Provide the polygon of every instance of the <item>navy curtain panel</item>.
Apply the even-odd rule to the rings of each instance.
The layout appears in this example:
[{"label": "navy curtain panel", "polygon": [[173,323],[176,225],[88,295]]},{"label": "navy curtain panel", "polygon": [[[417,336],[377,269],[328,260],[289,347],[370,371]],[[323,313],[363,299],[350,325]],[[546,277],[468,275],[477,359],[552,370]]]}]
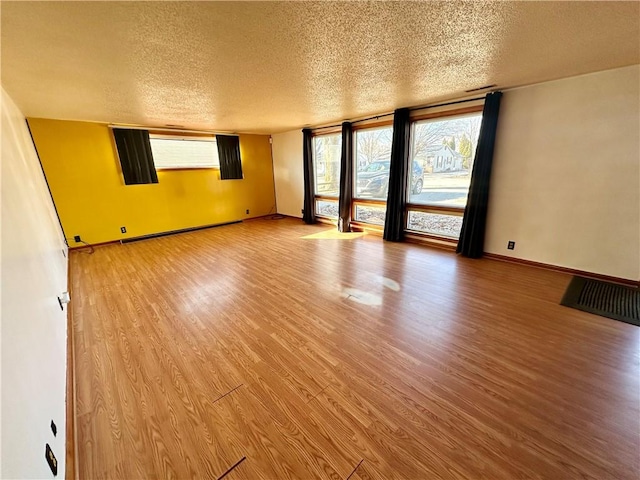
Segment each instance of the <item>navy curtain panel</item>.
[{"label": "navy curtain panel", "polygon": [[339,209],[338,230],[341,232],[350,232],[351,215],[353,168],[353,134],[352,125],[349,121],[342,124],[342,144],[341,159],[340,182]]},{"label": "navy curtain panel", "polygon": [[405,208],[407,196],[407,176],[409,161],[410,139],[410,120],[408,107],[394,111],[393,131],[390,166],[387,206],[383,238],[389,241],[402,241],[404,237],[405,221]]},{"label": "navy curtain panel", "polygon": [[220,176],[221,180],[243,179],[243,174],[240,154],[239,137],[234,135],[215,135],[216,140],[220,165]]},{"label": "navy curtain panel", "polygon": [[466,257],[473,258],[479,258],[483,255],[491,172],[501,96],[502,92],[494,92],[486,96],[483,112],[483,117],[474,162],[469,192],[463,220],[462,229],[456,251]]},{"label": "navy curtain panel", "polygon": [[303,221],[307,224],[311,224],[315,223],[315,194],[314,179],[313,156],[313,152],[312,131],[309,129],[303,129],[303,163],[304,187]]},{"label": "navy curtain panel", "polygon": [[124,179],[126,185],[159,183],[153,159],[149,137],[149,132],[145,130],[135,129],[122,129],[118,128],[113,130],[115,141]]}]

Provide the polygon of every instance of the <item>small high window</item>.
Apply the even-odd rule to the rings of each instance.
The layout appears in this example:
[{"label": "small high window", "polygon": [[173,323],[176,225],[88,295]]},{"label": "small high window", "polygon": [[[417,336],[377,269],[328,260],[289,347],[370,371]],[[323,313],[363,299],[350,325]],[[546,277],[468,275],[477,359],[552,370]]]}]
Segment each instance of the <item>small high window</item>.
[{"label": "small high window", "polygon": [[150,139],[151,147],[155,166],[157,170],[168,169],[216,168],[220,166],[219,162],[217,145],[214,137],[197,137],[151,134]]}]

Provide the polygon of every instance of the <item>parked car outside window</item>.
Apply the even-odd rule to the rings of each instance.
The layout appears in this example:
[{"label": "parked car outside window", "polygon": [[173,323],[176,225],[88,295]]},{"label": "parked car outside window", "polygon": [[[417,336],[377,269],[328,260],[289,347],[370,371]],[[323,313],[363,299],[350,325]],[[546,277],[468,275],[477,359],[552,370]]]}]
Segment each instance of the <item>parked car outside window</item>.
[{"label": "parked car outside window", "polygon": [[[369,164],[357,173],[356,196],[368,197],[366,196],[377,197],[386,196],[388,189],[390,161],[377,161]],[[423,169],[416,161],[412,161],[412,168],[410,186],[410,190],[412,194],[418,194],[422,191],[423,183]]]}]

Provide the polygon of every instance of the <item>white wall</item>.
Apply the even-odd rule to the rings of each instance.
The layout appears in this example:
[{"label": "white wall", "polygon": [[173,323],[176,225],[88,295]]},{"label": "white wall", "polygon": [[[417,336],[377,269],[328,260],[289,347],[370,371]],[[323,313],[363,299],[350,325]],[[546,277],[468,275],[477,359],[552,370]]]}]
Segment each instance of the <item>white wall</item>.
[{"label": "white wall", "polygon": [[272,146],[277,209],[278,213],[295,217],[302,217],[301,211],[303,207],[304,199],[303,150],[303,137],[301,129],[271,136],[273,140]]},{"label": "white wall", "polygon": [[[495,151],[485,251],[558,266],[634,280],[640,279],[640,65],[628,67],[550,82],[505,92],[502,99]],[[516,241],[516,250],[506,250],[508,240]]]},{"label": "white wall", "polygon": [[[23,116],[2,88],[1,161],[1,240],[1,422],[1,453],[0,474],[1,478],[54,478],[45,461],[45,443],[49,443],[58,459],[58,478],[64,478],[65,444],[66,322],[66,312],[61,311],[56,297],[67,288],[67,268],[66,249],[39,163]],[[52,419],[58,427],[57,437],[53,436],[49,426]]]}]

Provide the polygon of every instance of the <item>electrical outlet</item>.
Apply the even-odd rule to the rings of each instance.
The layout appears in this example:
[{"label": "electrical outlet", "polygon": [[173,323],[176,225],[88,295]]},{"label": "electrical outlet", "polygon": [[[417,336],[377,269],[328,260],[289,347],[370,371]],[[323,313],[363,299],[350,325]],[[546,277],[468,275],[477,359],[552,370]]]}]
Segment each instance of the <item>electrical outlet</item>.
[{"label": "electrical outlet", "polygon": [[76,235],[75,237],[74,235],[74,240],[76,243],[80,243],[82,241],[80,235]]},{"label": "electrical outlet", "polygon": [[57,427],[53,420],[51,420],[51,422],[50,426],[54,436],[57,436]]},{"label": "electrical outlet", "polygon": [[127,233],[126,227],[124,226],[120,228],[121,233],[123,234]]},{"label": "electrical outlet", "polygon": [[250,210],[248,209],[246,209],[246,214],[249,214],[250,212]]},{"label": "electrical outlet", "polygon": [[46,444],[45,449],[45,458],[54,476],[57,476],[58,470],[58,465],[57,460],[49,444]]},{"label": "electrical outlet", "polygon": [[512,250],[516,249],[515,248],[515,241],[508,241],[508,244],[507,249]]}]

